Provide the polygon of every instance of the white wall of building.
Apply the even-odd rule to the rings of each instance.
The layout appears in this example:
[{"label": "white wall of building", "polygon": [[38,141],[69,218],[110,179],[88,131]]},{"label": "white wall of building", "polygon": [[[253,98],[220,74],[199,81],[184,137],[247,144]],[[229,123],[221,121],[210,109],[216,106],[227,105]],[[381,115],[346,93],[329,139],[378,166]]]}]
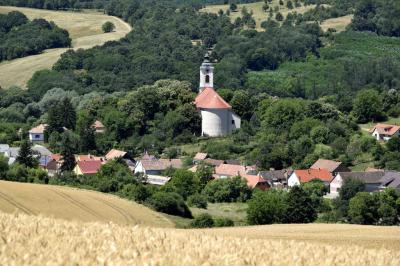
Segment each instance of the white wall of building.
[{"label": "white wall of building", "polygon": [[231,128],[230,131],[237,130],[235,129],[240,129],[241,125],[241,118],[237,115],[235,113],[231,112],[231,126],[230,124]]},{"label": "white wall of building", "polygon": [[288,183],[288,187],[299,186],[300,184],[299,178],[297,176],[295,172],[294,171],[290,177],[289,176]]},{"label": "white wall of building", "polygon": [[29,133],[29,139],[31,142],[40,141],[44,141],[44,134],[42,133]]},{"label": "white wall of building", "polygon": [[230,131],[230,124],[229,126],[230,118],[230,109],[201,109],[202,123],[202,136],[216,137],[223,136],[227,135]]},{"label": "white wall of building", "polygon": [[[213,74],[214,68],[211,63],[203,63],[201,67],[200,68],[200,92],[205,88],[213,88]],[[207,75],[208,77],[208,83],[207,80]]]},{"label": "white wall of building", "polygon": [[334,196],[338,196],[340,188],[342,187],[343,181],[342,176],[341,178],[340,174],[337,174],[333,180],[331,181],[330,186],[330,194],[332,194]]}]

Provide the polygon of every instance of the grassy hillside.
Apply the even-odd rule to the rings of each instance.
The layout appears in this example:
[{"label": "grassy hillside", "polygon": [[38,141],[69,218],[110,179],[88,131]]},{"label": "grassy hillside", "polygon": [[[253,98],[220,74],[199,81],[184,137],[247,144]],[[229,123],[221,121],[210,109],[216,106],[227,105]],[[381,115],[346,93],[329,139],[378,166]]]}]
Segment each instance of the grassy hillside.
[{"label": "grassy hillside", "polygon": [[[249,12],[253,11],[253,16],[256,22],[256,29],[261,31],[261,22],[266,21],[269,16],[269,12],[264,12],[262,8],[264,4],[264,1],[259,2],[246,4],[239,4],[237,12],[231,12],[230,17],[232,22],[238,17],[242,17],[241,11],[245,6]],[[279,5],[279,0],[273,0],[269,6],[273,9],[277,6],[285,19],[288,13],[291,12],[303,13],[315,7],[315,5],[302,6],[297,8],[289,9],[284,5]],[[221,9],[225,12],[229,9],[229,5],[209,5],[202,9],[201,12],[206,12],[213,13],[217,14]],[[274,17],[277,12],[274,12]]]},{"label": "grassy hillside", "polygon": [[[113,40],[117,40],[125,36],[131,29],[129,25],[120,19],[115,17],[104,15],[103,13],[91,11],[77,12],[52,11],[26,8],[10,7],[0,6],[0,13],[7,13],[14,10],[22,12],[31,20],[37,18],[43,18],[49,21],[54,21],[60,27],[68,31],[72,40],[73,49],[87,49],[97,45],[101,45],[107,41]],[[15,85],[25,87],[27,82],[36,71],[44,69],[51,68],[52,66],[67,49],[54,49],[48,50],[41,54],[18,59],[6,62],[0,64],[0,85],[3,89]],[[115,32],[104,34],[101,27],[106,21],[110,21],[114,23],[116,27]]]},{"label": "grassy hillside", "polygon": [[173,227],[173,224],[163,216],[141,205],[107,194],[103,194],[98,192],[75,189],[64,187],[0,181],[0,211],[8,213],[17,212],[32,215],[39,215],[70,220],[76,220],[84,222],[106,222],[111,221],[115,223],[132,225],[137,224],[162,227]]},{"label": "grassy hillside", "polygon": [[400,227],[381,227],[346,225],[279,225],[239,228],[199,230],[185,230],[118,226],[114,224],[86,224],[22,215],[0,214],[0,223],[3,227],[0,231],[0,240],[1,244],[0,263],[6,265],[78,264],[82,265],[103,264],[125,265],[129,264],[142,265],[399,265],[399,260]]},{"label": "grassy hillside", "polygon": [[322,22],[321,25],[320,25],[323,30],[326,31],[330,28],[336,29],[337,32],[340,32],[345,31],[346,27],[350,24],[352,19],[353,19],[353,15],[348,15],[341,17],[328,19]]}]

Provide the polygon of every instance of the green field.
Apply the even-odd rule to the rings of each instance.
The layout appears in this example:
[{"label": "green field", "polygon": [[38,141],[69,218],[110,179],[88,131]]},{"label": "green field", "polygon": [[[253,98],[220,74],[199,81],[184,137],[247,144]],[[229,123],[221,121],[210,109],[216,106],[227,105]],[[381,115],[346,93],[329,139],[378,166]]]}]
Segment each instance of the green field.
[{"label": "green field", "polygon": [[242,225],[246,224],[246,217],[247,203],[209,203],[207,209],[194,208],[190,208],[194,216],[195,216],[205,213],[211,214],[210,215],[215,218],[228,218],[234,221],[235,225]]}]

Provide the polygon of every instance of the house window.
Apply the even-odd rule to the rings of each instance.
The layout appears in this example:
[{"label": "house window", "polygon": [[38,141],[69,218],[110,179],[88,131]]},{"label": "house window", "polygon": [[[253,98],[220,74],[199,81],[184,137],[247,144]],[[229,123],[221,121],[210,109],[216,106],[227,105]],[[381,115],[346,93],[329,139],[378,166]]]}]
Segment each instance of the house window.
[{"label": "house window", "polygon": [[233,126],[235,123],[235,121],[233,120],[231,122]]},{"label": "house window", "polygon": [[40,137],[40,135],[36,134],[35,137],[37,139],[41,138]]},{"label": "house window", "polygon": [[210,82],[210,78],[209,75],[206,75],[205,80],[206,83],[209,83]]}]

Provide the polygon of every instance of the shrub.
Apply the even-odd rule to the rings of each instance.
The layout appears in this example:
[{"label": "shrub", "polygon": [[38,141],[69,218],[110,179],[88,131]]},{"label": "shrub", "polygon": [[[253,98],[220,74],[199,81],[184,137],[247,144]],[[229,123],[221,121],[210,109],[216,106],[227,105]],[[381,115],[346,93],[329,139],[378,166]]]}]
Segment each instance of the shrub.
[{"label": "shrub", "polygon": [[214,219],[214,226],[217,227],[230,227],[234,226],[234,224],[233,220],[232,220],[228,218],[218,218]]},{"label": "shrub", "polygon": [[317,217],[317,213],[316,206],[313,204],[312,199],[308,192],[301,187],[295,185],[288,193],[286,199],[286,205],[285,221],[288,223],[309,223],[314,221]]},{"label": "shrub", "polygon": [[247,186],[247,182],[239,177],[232,177],[234,178],[219,179],[209,182],[204,189],[203,192],[209,202],[234,202],[239,201],[244,202],[251,198],[252,190]]},{"label": "shrub", "polygon": [[143,203],[155,193],[156,188],[146,185],[140,183],[138,184],[131,184],[125,185],[121,191],[121,196],[122,196],[140,203]]},{"label": "shrub", "polygon": [[180,195],[176,193],[170,193],[161,191],[154,194],[148,199],[146,201],[147,204],[151,206],[154,210],[172,215],[176,215],[189,218],[192,218],[192,215],[189,209]]},{"label": "shrub", "polygon": [[198,228],[210,228],[214,226],[214,221],[210,215],[205,213],[198,216],[191,222],[191,227]]},{"label": "shrub", "polygon": [[207,201],[205,196],[197,193],[198,194],[190,195],[187,201],[188,206],[192,207],[193,206],[199,208],[207,209]]},{"label": "shrub", "polygon": [[175,192],[182,196],[185,200],[189,196],[195,194],[198,190],[199,192],[199,180],[194,173],[191,172],[187,170],[179,169],[174,172],[174,173],[171,180],[163,187],[163,190],[171,192]]},{"label": "shrub", "polygon": [[102,29],[104,33],[108,33],[113,31],[115,29],[115,25],[112,22],[108,21],[106,22],[102,25]]},{"label": "shrub", "polygon": [[252,225],[261,224],[270,224],[280,222],[282,221],[284,216],[286,207],[285,208],[284,196],[283,192],[275,190],[271,190],[264,192],[258,191],[254,194],[252,199],[248,202],[247,217],[248,223]]}]

